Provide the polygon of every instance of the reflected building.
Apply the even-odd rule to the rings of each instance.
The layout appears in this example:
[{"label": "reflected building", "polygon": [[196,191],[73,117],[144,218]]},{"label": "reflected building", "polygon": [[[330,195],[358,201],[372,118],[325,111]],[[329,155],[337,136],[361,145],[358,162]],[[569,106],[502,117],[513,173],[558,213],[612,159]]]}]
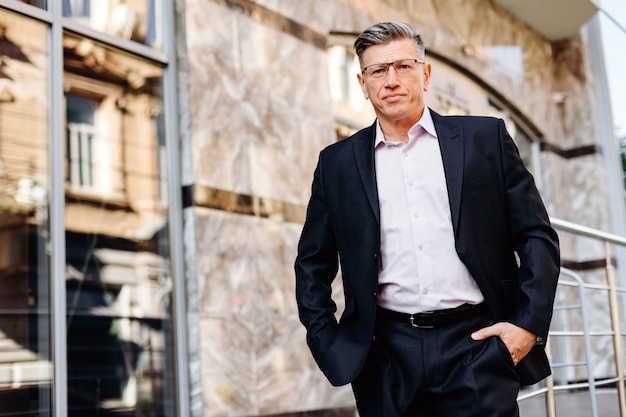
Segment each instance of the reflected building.
[{"label": "reflected building", "polygon": [[[67,395],[66,415],[174,415],[174,383],[171,297],[172,285],[168,236],[168,202],[163,125],[163,64],[67,30],[53,43],[50,25],[11,10],[0,9],[3,99],[0,110],[0,166],[2,178],[2,238],[0,342],[0,415],[45,415],[52,412],[55,368],[53,327],[50,315],[63,313],[65,363],[63,369]],[[119,37],[157,47],[148,36],[156,19],[149,16],[154,1],[111,2],[63,1],[63,15],[76,23]],[[53,259],[58,253],[51,237],[54,220],[64,223],[60,240],[64,255],[64,311],[54,311],[52,299]],[[54,214],[51,203],[55,191],[62,200],[63,213]],[[57,70],[63,85],[51,86],[51,75]],[[55,133],[52,116],[63,120],[63,129]],[[54,54],[63,67],[53,68]],[[140,9],[147,12],[140,21]]]},{"label": "reflected building", "polygon": [[[602,133],[611,120],[597,116],[609,98],[598,96],[594,41],[595,6],[588,0],[577,0],[567,12],[551,1],[517,10],[513,1],[461,0],[339,0],[265,1],[243,0],[0,0],[0,416],[354,416],[350,387],[331,388],[310,357],[294,300],[293,263],[318,153],[324,147],[372,123],[375,118],[355,79],[360,69],[351,44],[363,29],[381,20],[406,20],[422,30],[433,74],[426,104],[442,114],[492,115],[504,119],[553,216],[622,235],[617,218],[624,217],[623,189],[611,188],[619,151],[610,147]],[[562,239],[564,264],[595,278],[603,249],[569,236]],[[560,25],[544,25],[537,14],[559,15]],[[335,292],[339,315],[344,301],[338,285]],[[611,365],[598,362],[599,377]]]}]

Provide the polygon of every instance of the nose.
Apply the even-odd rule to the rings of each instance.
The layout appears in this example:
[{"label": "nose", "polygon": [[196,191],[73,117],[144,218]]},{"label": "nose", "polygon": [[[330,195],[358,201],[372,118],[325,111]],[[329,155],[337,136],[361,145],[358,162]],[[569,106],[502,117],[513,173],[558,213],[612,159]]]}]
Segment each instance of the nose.
[{"label": "nose", "polygon": [[385,85],[394,85],[397,83],[398,75],[396,68],[392,65],[389,65],[385,77]]}]

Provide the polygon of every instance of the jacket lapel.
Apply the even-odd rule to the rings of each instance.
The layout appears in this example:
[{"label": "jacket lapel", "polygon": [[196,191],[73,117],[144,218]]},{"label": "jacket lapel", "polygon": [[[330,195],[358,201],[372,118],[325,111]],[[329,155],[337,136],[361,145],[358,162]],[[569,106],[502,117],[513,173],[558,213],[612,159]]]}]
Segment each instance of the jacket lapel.
[{"label": "jacket lapel", "polygon": [[[432,117],[437,134],[443,162],[447,185],[453,227],[456,233],[458,223],[462,190],[464,150],[461,130],[447,119],[439,114],[431,110]],[[360,139],[352,141],[356,163],[369,203],[378,223],[379,221],[379,210],[376,181],[374,151],[375,129],[376,123],[363,130]]]},{"label": "jacket lapel", "polygon": [[461,199],[464,164],[464,149],[461,129],[446,118],[431,110],[432,117],[437,134],[442,157],[447,185],[452,222],[455,233],[458,229],[458,224]]},{"label": "jacket lapel", "polygon": [[379,210],[375,169],[374,151],[375,131],[376,121],[374,124],[362,131],[361,137],[353,141],[353,146],[356,164],[369,202],[372,210],[376,218],[377,223],[379,223]]}]

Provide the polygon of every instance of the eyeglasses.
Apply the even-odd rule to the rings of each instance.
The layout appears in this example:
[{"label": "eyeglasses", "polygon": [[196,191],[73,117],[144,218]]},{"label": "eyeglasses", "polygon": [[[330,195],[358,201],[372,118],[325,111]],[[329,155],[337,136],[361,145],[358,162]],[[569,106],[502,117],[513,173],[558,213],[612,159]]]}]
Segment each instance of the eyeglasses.
[{"label": "eyeglasses", "polygon": [[390,67],[392,65],[399,76],[411,74],[416,68],[416,64],[425,64],[425,60],[411,59],[403,59],[388,63],[383,63],[375,64],[362,68],[362,72],[372,78],[377,79],[386,77]]}]

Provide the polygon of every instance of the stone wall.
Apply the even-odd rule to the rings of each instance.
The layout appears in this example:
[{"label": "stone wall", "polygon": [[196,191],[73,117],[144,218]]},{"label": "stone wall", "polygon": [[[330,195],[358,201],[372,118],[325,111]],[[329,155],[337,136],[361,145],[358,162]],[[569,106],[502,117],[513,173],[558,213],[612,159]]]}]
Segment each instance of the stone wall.
[{"label": "stone wall", "polygon": [[[540,158],[546,203],[552,216],[606,229],[607,207],[603,165],[590,108],[593,103],[583,41],[579,37],[553,45],[488,0],[257,0],[178,0],[179,50],[181,130],[186,197],[185,234],[188,294],[192,412],[197,416],[254,416],[324,409],[351,410],[353,403],[350,387],[331,388],[310,358],[294,300],[293,260],[319,150],[335,141],[333,108],[328,89],[326,41],[331,33],[358,33],[375,22],[389,20],[409,21],[423,32],[429,53],[459,69],[518,116],[537,136],[543,150]],[[493,57],[494,47],[514,46],[521,52],[523,71],[514,73]],[[566,238],[562,257],[575,262],[602,257],[574,239]]]}]

